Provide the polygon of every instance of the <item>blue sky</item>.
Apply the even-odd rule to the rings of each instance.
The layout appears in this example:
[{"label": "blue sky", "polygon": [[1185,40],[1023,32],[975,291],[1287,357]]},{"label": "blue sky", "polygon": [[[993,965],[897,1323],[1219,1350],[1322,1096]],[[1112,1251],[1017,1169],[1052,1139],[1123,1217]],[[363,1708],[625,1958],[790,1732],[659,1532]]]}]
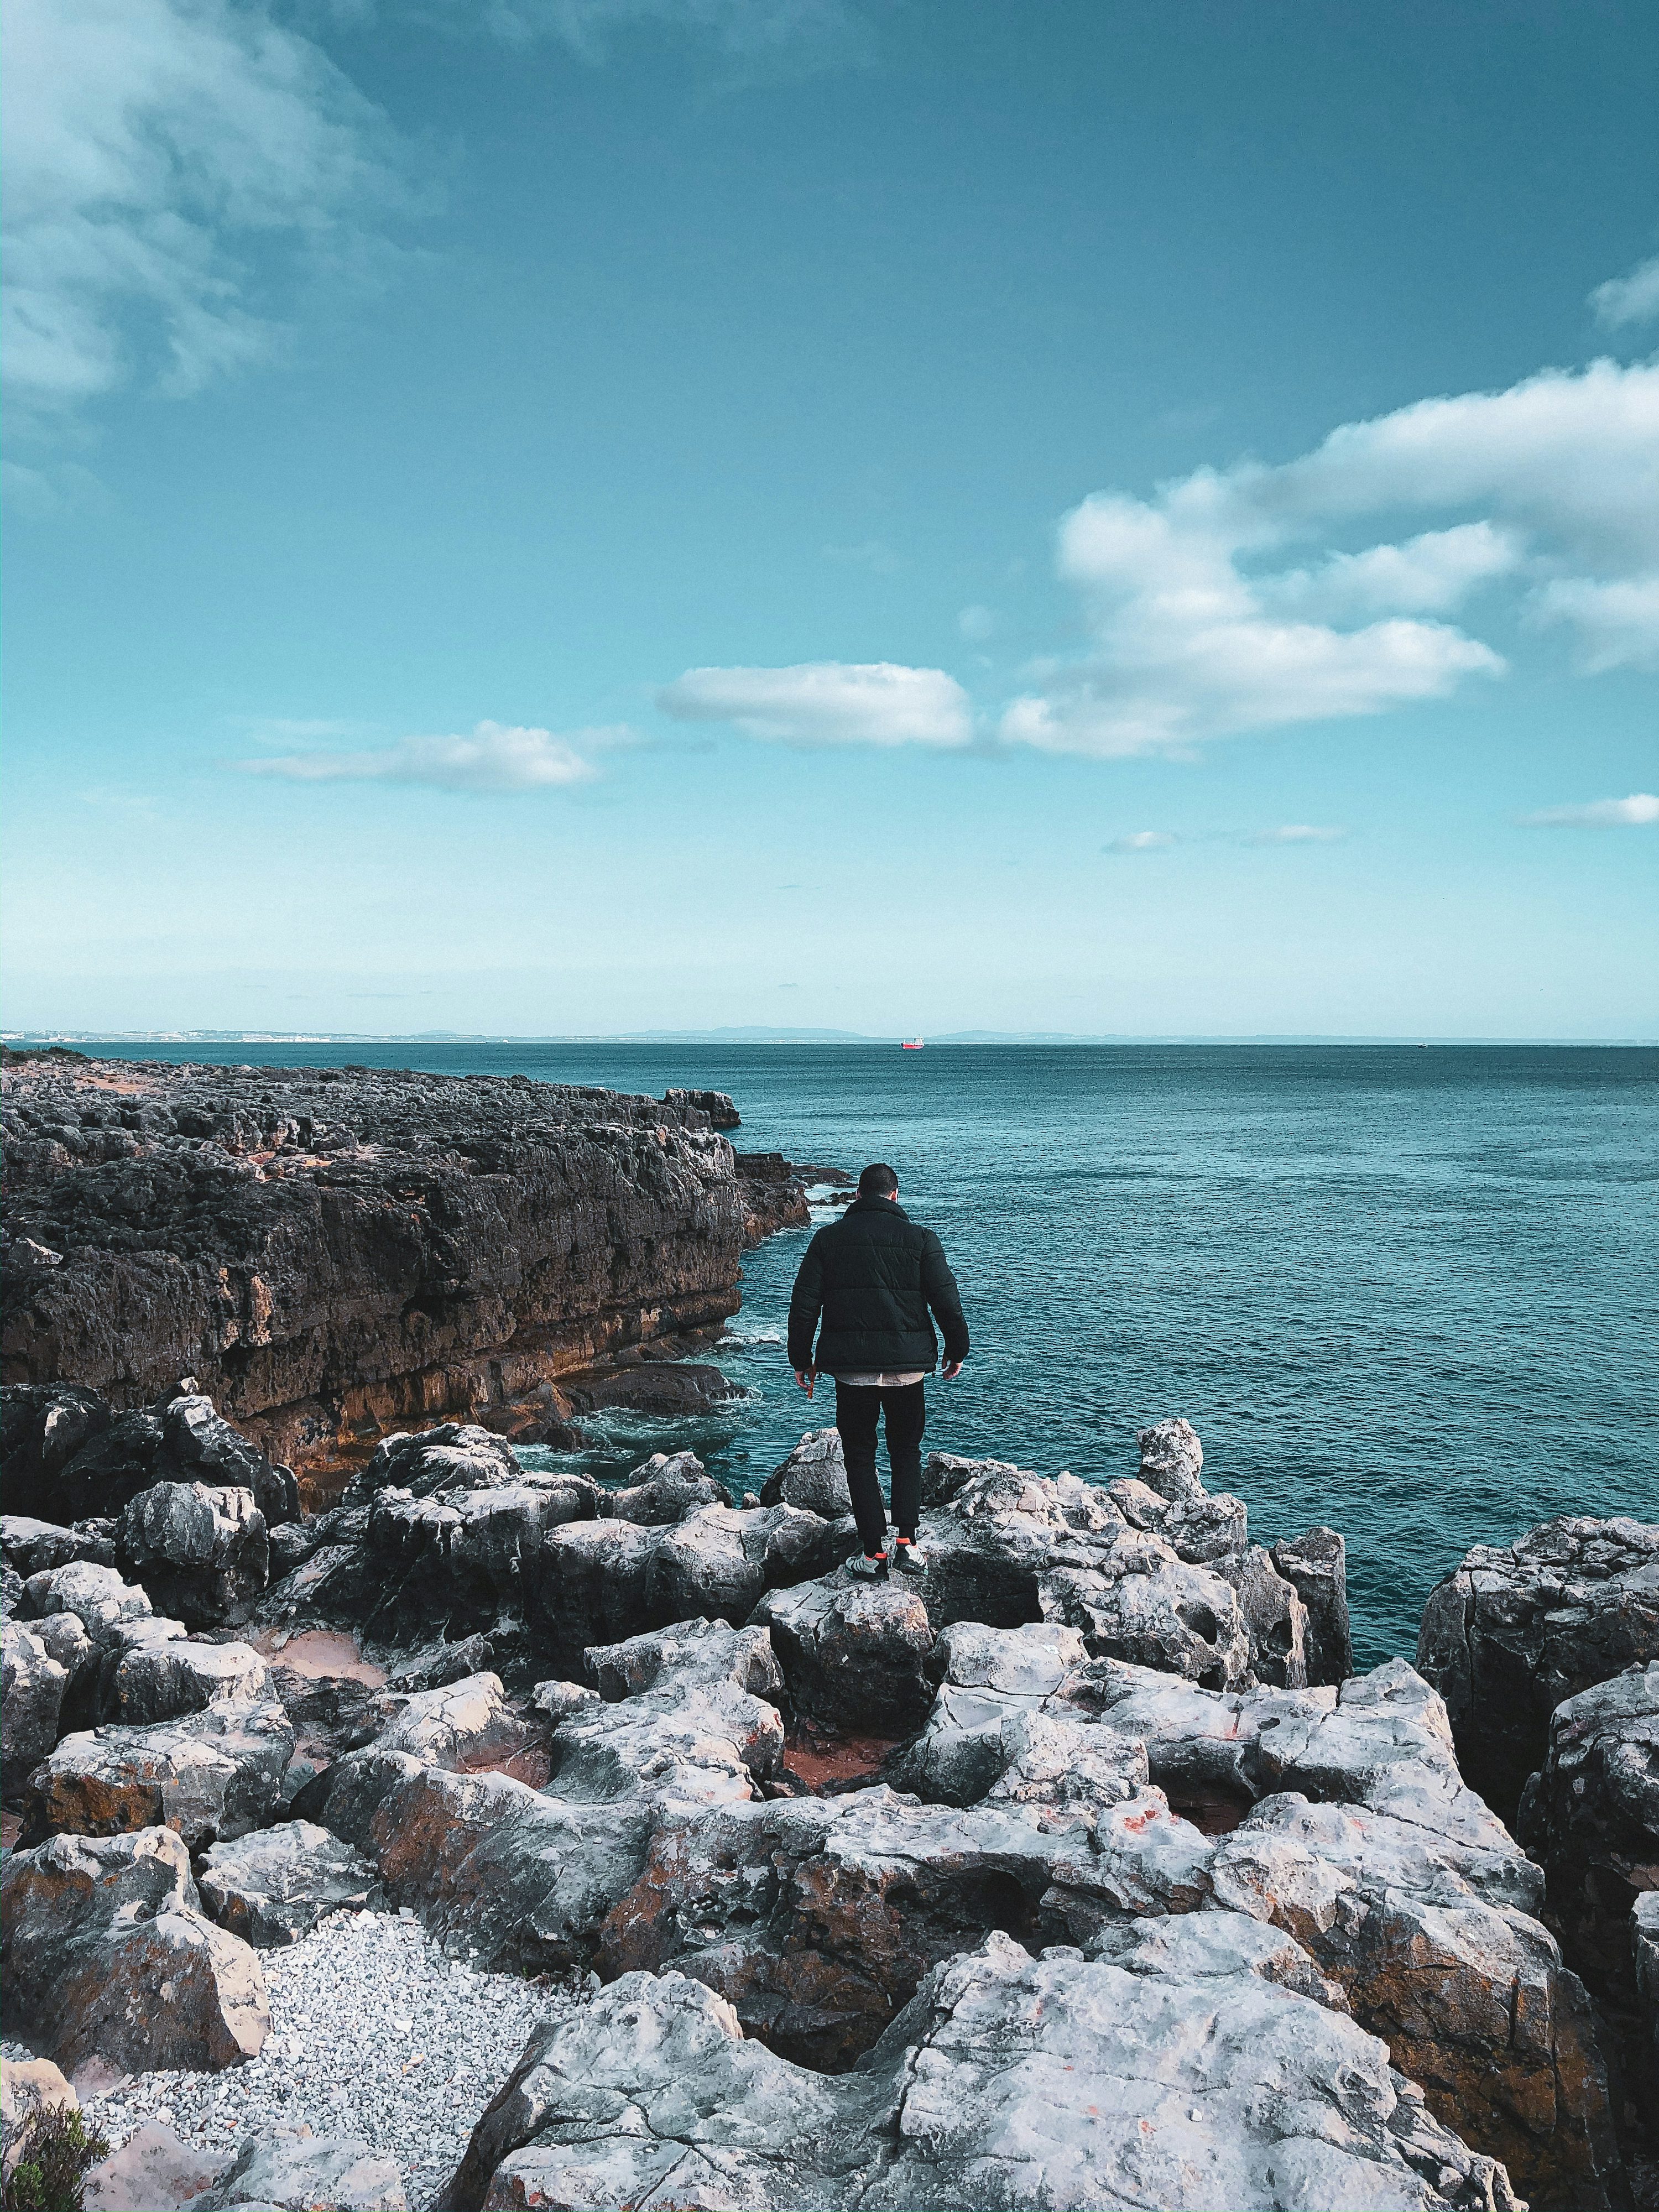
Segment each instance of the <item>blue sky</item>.
[{"label": "blue sky", "polygon": [[746,1024],[860,1029],[1651,1037],[1659,1033],[1659,17],[1649,5],[999,5],[976,0],[554,0],[283,7],[205,0],[15,0],[8,21],[4,1018],[8,1025],[576,1032]]}]

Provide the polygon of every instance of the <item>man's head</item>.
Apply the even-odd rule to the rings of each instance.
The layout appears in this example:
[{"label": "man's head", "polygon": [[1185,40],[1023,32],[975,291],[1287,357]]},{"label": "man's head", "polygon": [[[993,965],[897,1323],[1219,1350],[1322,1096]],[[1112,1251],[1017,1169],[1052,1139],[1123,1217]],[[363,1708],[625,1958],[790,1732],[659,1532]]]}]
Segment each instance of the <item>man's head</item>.
[{"label": "man's head", "polygon": [[866,1165],[859,1178],[858,1193],[860,1197],[876,1197],[890,1200],[896,1196],[898,1188],[898,1179],[894,1170],[885,1164],[878,1163]]}]

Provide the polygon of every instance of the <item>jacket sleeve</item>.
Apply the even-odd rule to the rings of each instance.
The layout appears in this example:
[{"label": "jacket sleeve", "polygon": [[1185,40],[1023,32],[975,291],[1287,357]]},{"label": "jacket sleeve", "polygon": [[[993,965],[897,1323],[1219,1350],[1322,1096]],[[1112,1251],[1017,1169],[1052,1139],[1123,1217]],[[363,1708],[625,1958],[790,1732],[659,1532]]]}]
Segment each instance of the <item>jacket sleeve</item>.
[{"label": "jacket sleeve", "polygon": [[810,1243],[796,1279],[790,1303],[787,1331],[787,1356],[792,1370],[800,1371],[811,1365],[813,1346],[823,1305],[823,1273],[820,1232]]},{"label": "jacket sleeve", "polygon": [[927,1231],[922,1257],[922,1286],[927,1301],[939,1326],[943,1336],[944,1358],[947,1364],[964,1359],[969,1349],[969,1332],[963,1313],[959,1291],[936,1233]]}]

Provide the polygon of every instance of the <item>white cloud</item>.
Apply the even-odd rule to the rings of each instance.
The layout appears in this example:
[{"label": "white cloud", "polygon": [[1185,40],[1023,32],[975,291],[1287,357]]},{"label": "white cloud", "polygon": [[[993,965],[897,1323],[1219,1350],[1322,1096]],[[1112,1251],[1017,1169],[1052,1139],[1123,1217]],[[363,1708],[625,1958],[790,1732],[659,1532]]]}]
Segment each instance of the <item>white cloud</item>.
[{"label": "white cloud", "polygon": [[1340,826],[1293,823],[1272,828],[1254,834],[1249,842],[1260,845],[1271,846],[1334,842],[1346,836],[1346,830]]},{"label": "white cloud", "polygon": [[884,663],[863,665],[826,662],[779,668],[704,668],[690,670],[657,695],[660,710],[681,720],[729,722],[748,736],[801,747],[857,744],[951,748],[967,745],[973,737],[969,700],[960,686],[944,672]]},{"label": "white cloud", "polygon": [[[1375,714],[1395,705],[1445,697],[1469,677],[1501,675],[1505,664],[1490,645],[1441,619],[1477,586],[1506,579],[1529,592],[1536,616],[1577,624],[1587,667],[1607,668],[1652,650],[1646,580],[1659,568],[1659,365],[1600,362],[1578,373],[1547,371],[1503,392],[1425,400],[1374,421],[1342,425],[1310,453],[1288,464],[1199,470],[1146,501],[1111,492],[1089,497],[1060,524],[1058,568],[1084,601],[1092,641],[1084,654],[1035,666],[1031,689],[1003,714],[1005,741],[1102,757],[1184,750],[1234,732]],[[1440,527],[1352,550],[1334,541],[1370,520],[1426,511],[1446,517]],[[1323,540],[1314,560],[1288,561],[1294,547]]]},{"label": "white cloud", "polygon": [[1479,585],[1515,570],[1522,558],[1522,543],[1511,533],[1482,521],[1422,534],[1401,544],[1378,544],[1359,553],[1332,553],[1319,568],[1294,569],[1256,580],[1257,598],[1273,611],[1338,619],[1392,612],[1449,614]]},{"label": "white cloud", "polygon": [[1530,611],[1537,621],[1568,621],[1578,629],[1581,664],[1587,673],[1600,673],[1620,666],[1659,667],[1659,568],[1644,574],[1604,580],[1580,577],[1554,579],[1534,593]]},{"label": "white cloud", "polygon": [[1529,826],[1586,826],[1595,827],[1646,826],[1659,823],[1659,795],[1637,793],[1627,797],[1543,810],[1523,817]]},{"label": "white cloud", "polygon": [[311,750],[237,763],[244,774],[300,781],[382,781],[477,793],[518,793],[566,787],[592,780],[599,771],[583,750],[625,741],[629,732],[616,729],[581,731],[574,739],[540,728],[502,726],[485,720],[468,736],[407,737],[386,748],[353,751]]},{"label": "white cloud", "polygon": [[982,642],[993,635],[997,627],[997,617],[994,611],[985,605],[975,604],[960,610],[957,618],[958,631],[964,639],[971,642]]},{"label": "white cloud", "polygon": [[1105,852],[1121,854],[1139,854],[1169,848],[1179,842],[1174,833],[1149,830],[1123,834],[1101,848]]},{"label": "white cloud", "polygon": [[1626,276],[1609,280],[1597,287],[1589,297],[1600,320],[1615,328],[1659,318],[1659,255],[1639,264]]},{"label": "white cloud", "polygon": [[181,395],[271,353],[285,337],[270,284],[253,272],[276,248],[297,254],[306,268],[362,263],[373,224],[395,198],[385,120],[313,43],[276,20],[265,7],[216,0],[8,0],[1,88],[6,274],[0,321],[9,398],[36,428],[144,373],[165,392]]}]

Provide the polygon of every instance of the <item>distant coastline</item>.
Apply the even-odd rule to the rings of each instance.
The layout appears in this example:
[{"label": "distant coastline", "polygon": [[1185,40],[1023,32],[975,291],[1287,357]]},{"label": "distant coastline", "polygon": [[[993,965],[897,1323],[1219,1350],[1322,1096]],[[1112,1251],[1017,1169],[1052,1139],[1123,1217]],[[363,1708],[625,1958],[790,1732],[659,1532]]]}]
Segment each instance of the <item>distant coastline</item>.
[{"label": "distant coastline", "polygon": [[[0,1030],[0,1042],[15,1048],[105,1045],[248,1045],[618,1044],[899,1047],[901,1033],[870,1034],[833,1030],[726,1027],[677,1030],[641,1029],[614,1032],[529,1033],[432,1031],[410,1033],[228,1030],[111,1030],[69,1028]],[[1222,1046],[1466,1048],[1653,1048],[1659,1037],[1602,1036],[1577,1037],[1303,1033],[1080,1033],[968,1030],[927,1035],[928,1046]]]}]

